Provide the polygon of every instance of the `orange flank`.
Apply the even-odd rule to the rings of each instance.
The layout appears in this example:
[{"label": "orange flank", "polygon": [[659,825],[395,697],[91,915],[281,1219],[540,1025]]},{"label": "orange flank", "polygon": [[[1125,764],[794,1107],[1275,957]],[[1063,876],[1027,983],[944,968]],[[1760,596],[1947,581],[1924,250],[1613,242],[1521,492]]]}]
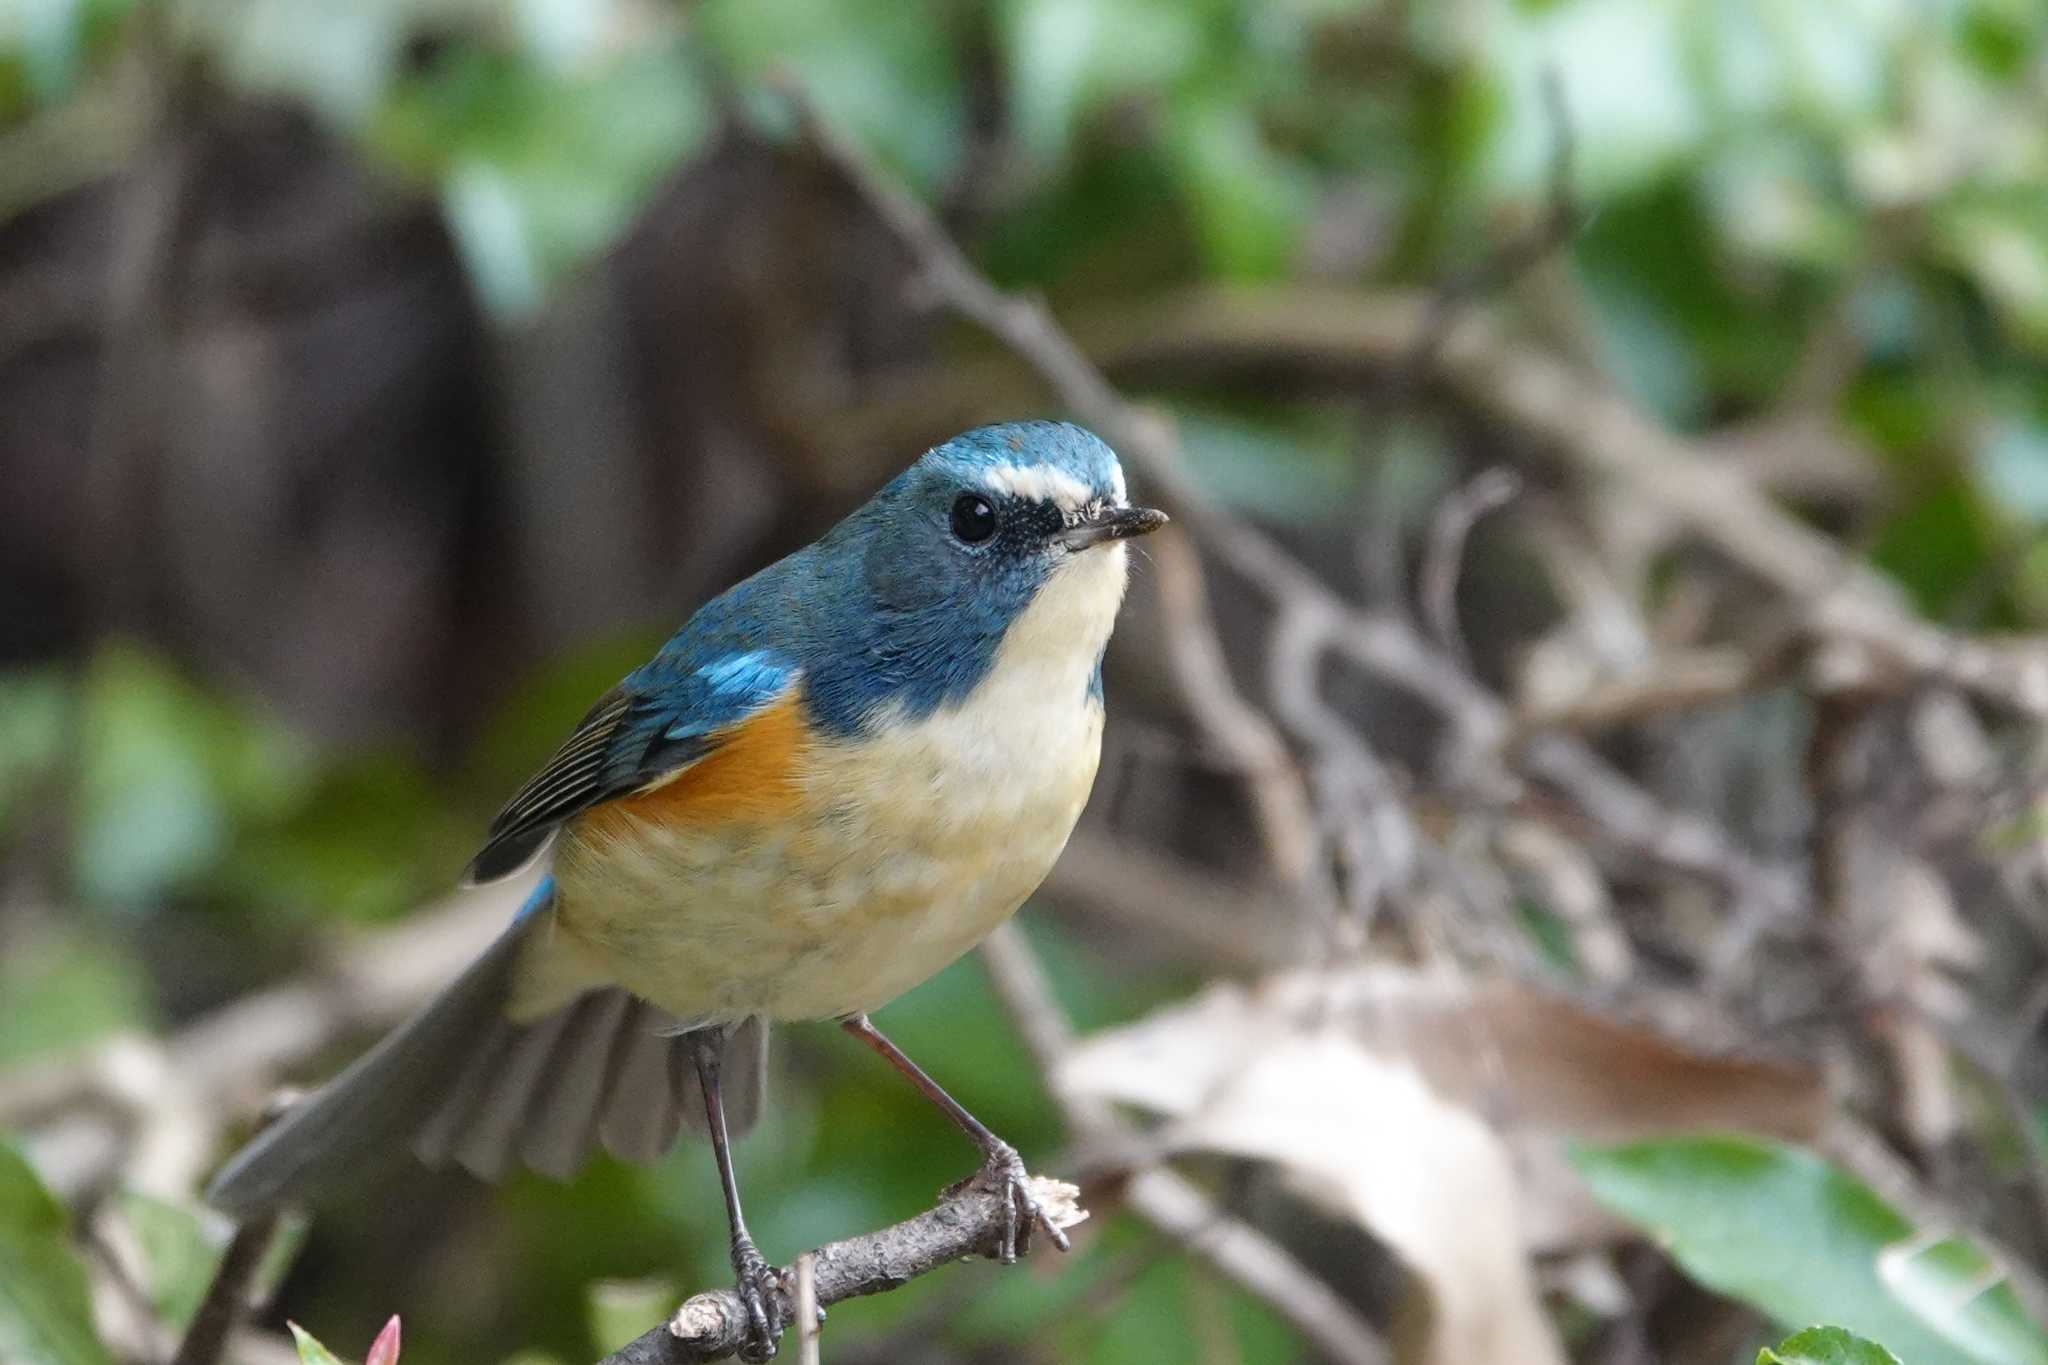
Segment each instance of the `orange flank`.
[{"label": "orange flank", "polygon": [[586,832],[619,838],[638,822],[671,827],[700,827],[727,821],[772,819],[792,814],[800,797],[796,767],[810,737],[797,689],[793,689],[782,698],[713,735],[714,747],[703,757],[637,792],[601,803],[577,819]]}]

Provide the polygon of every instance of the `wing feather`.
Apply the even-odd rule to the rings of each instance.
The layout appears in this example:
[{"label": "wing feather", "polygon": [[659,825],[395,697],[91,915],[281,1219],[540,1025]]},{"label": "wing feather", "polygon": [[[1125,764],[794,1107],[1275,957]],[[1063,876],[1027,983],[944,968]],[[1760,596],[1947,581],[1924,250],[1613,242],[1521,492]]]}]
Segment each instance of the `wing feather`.
[{"label": "wing feather", "polygon": [[525,866],[563,822],[598,803],[670,777],[718,747],[723,731],[786,694],[800,671],[770,652],[725,651],[691,668],[664,654],[600,698],[544,767],[515,793],[491,824],[483,847],[469,866],[465,880],[472,884],[496,880]]}]

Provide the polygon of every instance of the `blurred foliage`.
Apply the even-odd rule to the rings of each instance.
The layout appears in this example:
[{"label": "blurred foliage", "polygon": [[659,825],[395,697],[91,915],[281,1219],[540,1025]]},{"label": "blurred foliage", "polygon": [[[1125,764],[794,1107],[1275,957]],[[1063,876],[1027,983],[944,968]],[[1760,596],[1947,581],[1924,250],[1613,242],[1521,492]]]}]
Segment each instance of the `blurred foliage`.
[{"label": "blurred foliage", "polygon": [[[800,80],[828,115],[929,197],[957,208],[991,274],[1069,305],[1134,311],[1176,285],[1430,286],[1541,214],[1562,137],[1585,223],[1563,261],[1578,293],[1555,329],[1672,428],[1699,433],[1776,413],[1817,346],[1850,354],[1835,405],[1887,492],[1857,511],[1856,541],[1932,615],[2000,626],[2048,626],[2048,121],[2040,96],[2048,11],[2038,0],[1727,0],[1494,0],[1463,6],[1312,0],[708,0],[694,7],[629,0],[14,0],[0,5],[0,217],[27,212],[143,139],[163,67],[308,114],[375,168],[386,191],[433,201],[492,325],[517,336],[717,145],[725,119],[787,144],[795,128],[780,82]],[[226,676],[192,677],[157,644],[104,640],[79,659],[0,675],[0,840],[64,912],[10,938],[0,966],[0,1066],[167,1024],[301,960],[300,939],[401,914],[448,882],[493,806],[655,637],[633,633],[540,664],[479,715],[458,762],[392,748],[325,748]],[[1949,1313],[1950,1293],[1987,1269],[1979,1251],[1920,1231],[1864,1187],[1800,1152],[1709,1140],[1585,1153],[1581,1168],[1609,1205],[1665,1238],[1688,1273],[1783,1322],[1841,1321],[1920,1362],[2044,1360],[2048,1347],[2003,1288]],[[478,1218],[488,1250],[435,1243],[408,1362],[467,1360],[479,1339],[577,1360],[614,1341],[674,1287],[724,1278],[724,1237],[706,1153],[690,1149],[645,1172],[602,1162],[567,1185],[521,1176]],[[1051,1331],[1059,1360],[1198,1359],[1196,1304],[1216,1301],[1242,1359],[1291,1359],[1301,1348],[1267,1311],[1113,1219],[1067,1261],[998,1279],[978,1266],[833,1310],[834,1346],[883,1342],[947,1304],[941,1339],[962,1353]],[[788,1036],[777,1104],[742,1154],[756,1234],[782,1249],[906,1215],[971,1166],[971,1153],[917,1096],[826,1033]],[[1353,409],[1274,393],[1166,391],[1194,472],[1215,495],[1259,517],[1346,527],[1364,500],[1396,531],[1413,528],[1454,477],[1448,424],[1407,415],[1365,434]],[[888,1012],[902,1045],[1028,1153],[1053,1153],[1061,1137],[973,963],[959,964]],[[0,1359],[101,1361],[59,1210],[11,1148],[0,1147],[0,1330]],[[360,1207],[324,1221],[300,1314],[334,1339],[382,1311],[388,1230]],[[1082,1027],[1130,1017],[1187,987],[1185,972],[1136,968],[1046,922],[1032,929]],[[189,1311],[209,1235],[190,1210],[124,1193],[169,1319]],[[1854,1347],[1801,1336],[1767,1359],[1855,1360]],[[1532,936],[1568,965],[1555,915],[1530,906]],[[996,104],[1005,146],[991,171],[981,101]],[[1541,93],[1554,72],[1570,121],[1559,129]]]},{"label": "blurred foliage", "polygon": [[25,1365],[106,1365],[110,1359],[93,1332],[85,1274],[66,1238],[66,1212],[43,1187],[21,1153],[0,1140],[0,1359]]},{"label": "blurred foliage", "polygon": [[1837,1328],[1825,1327],[1803,1330],[1773,1348],[1766,1348],[1759,1353],[1757,1365],[1899,1365],[1898,1358],[1882,1346]]},{"label": "blurred foliage", "polygon": [[1654,1233],[1694,1279],[1754,1305],[1784,1326],[1819,1321],[1846,1324],[1927,1365],[2035,1365],[2048,1360],[2048,1333],[2030,1319],[1989,1255],[1965,1241],[1915,1226],[1866,1186],[1808,1152],[1751,1139],[1699,1137],[1579,1151],[1575,1162],[1599,1200]]},{"label": "blurred foliage", "polygon": [[218,1222],[182,1205],[131,1190],[120,1195],[125,1223],[133,1230],[142,1265],[142,1282],[158,1317],[172,1333],[182,1332],[197,1311],[221,1257],[224,1243],[217,1230],[209,1231],[209,1224]]}]

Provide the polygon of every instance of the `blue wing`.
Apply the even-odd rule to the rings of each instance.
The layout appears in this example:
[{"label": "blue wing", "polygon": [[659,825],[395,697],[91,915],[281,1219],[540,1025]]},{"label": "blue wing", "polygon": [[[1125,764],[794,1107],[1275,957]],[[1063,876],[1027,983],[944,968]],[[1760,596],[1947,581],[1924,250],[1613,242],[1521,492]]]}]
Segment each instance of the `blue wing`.
[{"label": "blue wing", "polygon": [[471,884],[492,881],[521,868],[562,822],[602,801],[631,792],[696,761],[718,746],[720,733],[788,692],[801,672],[787,655],[773,649],[735,649],[707,652],[670,648],[630,675],[595,704],[548,763],[514,795],[492,823],[484,845],[465,876]]}]

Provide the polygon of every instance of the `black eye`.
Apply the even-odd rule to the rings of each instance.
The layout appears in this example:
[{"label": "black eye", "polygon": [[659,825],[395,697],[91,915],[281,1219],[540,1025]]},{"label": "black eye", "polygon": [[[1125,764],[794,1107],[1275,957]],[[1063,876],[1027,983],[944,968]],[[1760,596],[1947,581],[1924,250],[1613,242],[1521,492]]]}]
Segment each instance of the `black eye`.
[{"label": "black eye", "polygon": [[953,535],[964,543],[973,544],[988,540],[997,530],[997,515],[991,504],[984,498],[971,493],[960,495],[952,505],[950,522]]}]

